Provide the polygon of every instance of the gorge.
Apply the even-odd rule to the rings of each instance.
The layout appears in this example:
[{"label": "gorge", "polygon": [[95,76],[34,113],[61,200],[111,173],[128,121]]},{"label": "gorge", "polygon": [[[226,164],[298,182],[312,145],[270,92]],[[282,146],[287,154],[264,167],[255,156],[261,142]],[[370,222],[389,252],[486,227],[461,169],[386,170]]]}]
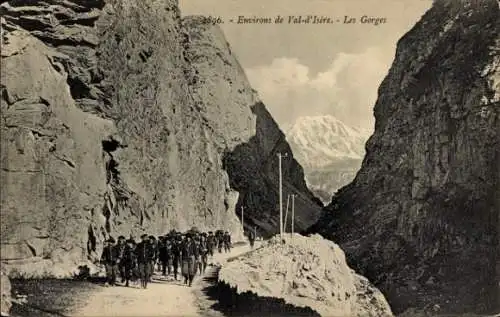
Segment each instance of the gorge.
[{"label": "gorge", "polygon": [[[171,229],[185,230],[195,226],[203,230],[227,229],[238,239],[243,239],[238,210],[245,209],[245,229],[257,228],[258,235],[268,237],[276,233],[279,227],[277,153],[289,153],[283,161],[284,194],[295,193],[296,230],[319,234],[339,244],[346,253],[349,266],[365,276],[381,290],[396,314],[411,308],[437,307],[440,313],[493,312],[500,311],[500,249],[499,245],[500,191],[500,17],[498,0],[435,0],[432,7],[398,43],[394,63],[380,86],[374,110],[375,131],[366,144],[366,156],[353,181],[338,191],[325,208],[307,187],[302,166],[296,161],[284,135],[250,84],[219,27],[209,18],[198,16],[182,17],[176,0],[50,0],[40,1],[14,0],[1,2],[1,193],[1,267],[12,277],[68,277],[80,265],[97,261],[104,239],[112,235],[162,234]],[[352,172],[352,163],[346,162],[346,171]]]}]

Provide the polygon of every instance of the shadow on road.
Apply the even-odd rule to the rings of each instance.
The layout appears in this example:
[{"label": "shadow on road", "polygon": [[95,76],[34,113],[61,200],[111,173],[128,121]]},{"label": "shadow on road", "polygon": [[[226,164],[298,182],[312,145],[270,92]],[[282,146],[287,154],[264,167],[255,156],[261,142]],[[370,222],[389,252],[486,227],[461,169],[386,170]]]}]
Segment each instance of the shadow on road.
[{"label": "shadow on road", "polygon": [[77,281],[70,279],[11,279],[12,289],[12,294],[15,300],[18,295],[26,296],[26,303],[15,301],[11,309],[10,315],[13,317],[63,317],[69,314],[68,308],[75,306],[83,305],[88,296],[99,288],[100,280],[86,281]]},{"label": "shadow on road", "polygon": [[210,308],[219,312],[228,317],[255,317],[268,316],[277,317],[300,316],[321,316],[310,308],[297,307],[291,304],[287,304],[284,300],[270,297],[260,297],[253,293],[247,292],[241,294],[237,294],[235,289],[224,283],[218,282],[218,276],[219,268],[216,268],[211,275],[203,277],[205,287],[201,290],[210,300],[215,302]]}]

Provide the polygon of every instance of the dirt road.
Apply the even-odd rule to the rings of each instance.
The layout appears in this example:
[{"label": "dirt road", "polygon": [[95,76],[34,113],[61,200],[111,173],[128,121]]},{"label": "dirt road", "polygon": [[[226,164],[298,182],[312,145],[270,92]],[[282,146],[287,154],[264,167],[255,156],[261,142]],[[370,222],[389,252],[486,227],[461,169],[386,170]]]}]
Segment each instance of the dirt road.
[{"label": "dirt road", "polygon": [[[180,281],[174,281],[173,278],[166,279],[160,276],[153,276],[153,283],[149,284],[147,289],[142,289],[138,286],[126,287],[119,286],[115,287],[103,287],[97,292],[92,294],[84,306],[79,308],[75,308],[71,316],[78,317],[83,316],[87,317],[94,316],[98,317],[113,316],[128,316],[132,317],[143,316],[201,316],[200,312],[203,310],[203,302],[200,298],[200,288],[203,283],[202,279],[198,274],[192,287],[187,287]],[[249,245],[235,246],[230,253],[216,254],[211,262],[223,265],[227,259],[244,253],[250,250]]]}]

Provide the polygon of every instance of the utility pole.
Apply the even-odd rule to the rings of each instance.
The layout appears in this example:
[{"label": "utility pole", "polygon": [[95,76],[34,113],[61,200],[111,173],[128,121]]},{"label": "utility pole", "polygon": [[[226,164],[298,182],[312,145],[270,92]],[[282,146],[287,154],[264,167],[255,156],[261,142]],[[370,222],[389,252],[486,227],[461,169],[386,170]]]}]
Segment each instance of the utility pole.
[{"label": "utility pole", "polygon": [[283,226],[282,219],[283,215],[282,196],[282,174],[281,153],[278,153],[279,165],[279,198],[280,218],[280,236],[282,239],[283,235]]},{"label": "utility pole", "polygon": [[245,207],[241,206],[241,227],[243,235],[244,235],[244,208]]},{"label": "utility pole", "polygon": [[[277,154],[278,155],[279,167],[279,196],[280,216],[280,238],[283,239],[283,202],[282,195],[283,197],[282,188],[282,163],[281,158],[282,160],[282,155],[279,151]],[[285,157],[287,156],[286,152],[283,156]]]},{"label": "utility pole", "polygon": [[285,214],[284,221],[284,233],[286,233],[287,218],[288,214],[289,207],[290,195],[287,195],[287,202]]},{"label": "utility pole", "polygon": [[293,239],[294,229],[294,202],[295,194],[292,194],[292,215],[291,219],[292,217],[291,230],[292,237]]}]

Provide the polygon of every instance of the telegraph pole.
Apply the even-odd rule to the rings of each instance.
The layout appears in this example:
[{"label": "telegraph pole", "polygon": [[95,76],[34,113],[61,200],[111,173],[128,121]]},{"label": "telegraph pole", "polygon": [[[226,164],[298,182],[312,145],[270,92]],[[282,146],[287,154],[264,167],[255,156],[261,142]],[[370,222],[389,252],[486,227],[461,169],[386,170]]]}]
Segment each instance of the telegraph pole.
[{"label": "telegraph pole", "polygon": [[283,237],[283,215],[282,196],[282,165],[281,160],[282,156],[281,153],[278,153],[279,167],[279,198],[280,218],[280,234],[281,240]]},{"label": "telegraph pole", "polygon": [[294,230],[294,202],[295,194],[292,194],[292,215],[291,232],[293,238]]},{"label": "telegraph pole", "polygon": [[283,239],[283,196],[282,189],[283,185],[282,174],[282,157],[287,157],[287,152],[282,155],[279,151],[277,154],[278,155],[279,169],[279,193],[280,213],[280,237],[282,241]]},{"label": "telegraph pole", "polygon": [[287,219],[289,207],[290,195],[287,195],[287,202],[285,214],[284,221],[284,228],[283,230],[285,234],[286,232]]},{"label": "telegraph pole", "polygon": [[241,227],[243,235],[244,235],[244,208],[245,207],[241,206]]}]

